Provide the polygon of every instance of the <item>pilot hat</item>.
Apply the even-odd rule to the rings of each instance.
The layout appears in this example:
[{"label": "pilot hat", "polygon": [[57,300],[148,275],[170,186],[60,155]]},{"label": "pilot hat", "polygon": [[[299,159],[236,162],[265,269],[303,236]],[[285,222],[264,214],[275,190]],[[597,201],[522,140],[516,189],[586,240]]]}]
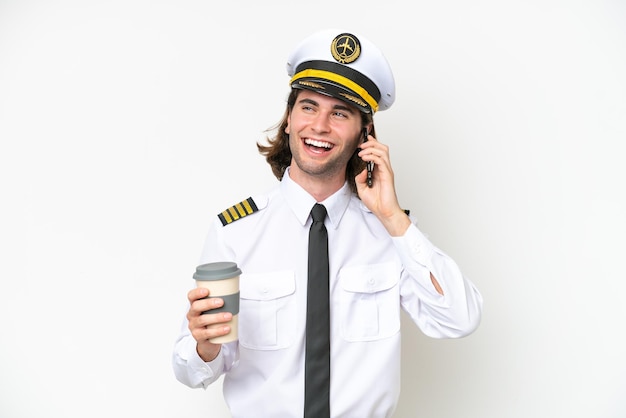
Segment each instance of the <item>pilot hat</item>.
[{"label": "pilot hat", "polygon": [[313,34],[302,41],[288,57],[287,70],[292,88],[311,90],[340,99],[355,106],[365,113],[373,113],[390,108],[395,99],[395,83],[391,67],[383,54],[375,45],[365,38],[350,32],[339,30],[324,30]]}]

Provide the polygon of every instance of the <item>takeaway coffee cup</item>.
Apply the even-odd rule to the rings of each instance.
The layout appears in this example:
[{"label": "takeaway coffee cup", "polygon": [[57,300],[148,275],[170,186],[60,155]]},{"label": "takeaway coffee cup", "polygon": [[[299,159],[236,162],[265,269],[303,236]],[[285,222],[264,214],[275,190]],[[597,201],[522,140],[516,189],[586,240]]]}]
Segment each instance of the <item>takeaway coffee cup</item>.
[{"label": "takeaway coffee cup", "polygon": [[210,339],[211,343],[224,343],[234,341],[238,339],[239,288],[239,280],[241,272],[236,263],[232,262],[214,262],[197,266],[196,270],[193,276],[198,287],[204,287],[210,290],[209,298],[219,298],[223,299],[224,303],[222,307],[203,312],[203,314],[208,313],[230,312],[233,316],[231,321],[225,323],[231,327],[231,331],[226,335]]}]

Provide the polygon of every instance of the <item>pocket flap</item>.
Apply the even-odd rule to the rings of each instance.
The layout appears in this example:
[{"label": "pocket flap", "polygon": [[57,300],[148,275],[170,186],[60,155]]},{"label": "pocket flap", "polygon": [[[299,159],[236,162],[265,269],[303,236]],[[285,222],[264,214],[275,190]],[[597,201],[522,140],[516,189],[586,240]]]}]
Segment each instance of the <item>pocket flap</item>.
[{"label": "pocket flap", "polygon": [[397,265],[393,263],[386,263],[382,264],[360,266],[345,268],[341,270],[340,275],[341,285],[345,291],[357,293],[373,293],[389,289],[397,284],[400,276]]},{"label": "pocket flap", "polygon": [[261,300],[271,300],[290,295],[295,292],[295,279],[293,271],[282,271],[260,274],[242,274],[240,280],[240,295],[242,299]]}]

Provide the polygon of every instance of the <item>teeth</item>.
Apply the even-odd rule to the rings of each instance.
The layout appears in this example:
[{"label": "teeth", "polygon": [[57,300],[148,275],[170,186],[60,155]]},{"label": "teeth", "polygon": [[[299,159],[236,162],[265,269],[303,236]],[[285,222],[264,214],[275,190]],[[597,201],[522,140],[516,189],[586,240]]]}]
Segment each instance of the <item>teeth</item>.
[{"label": "teeth", "polygon": [[329,149],[332,148],[332,144],[326,142],[314,140],[312,139],[306,139],[305,142],[306,144],[311,145],[316,147],[325,148]]}]

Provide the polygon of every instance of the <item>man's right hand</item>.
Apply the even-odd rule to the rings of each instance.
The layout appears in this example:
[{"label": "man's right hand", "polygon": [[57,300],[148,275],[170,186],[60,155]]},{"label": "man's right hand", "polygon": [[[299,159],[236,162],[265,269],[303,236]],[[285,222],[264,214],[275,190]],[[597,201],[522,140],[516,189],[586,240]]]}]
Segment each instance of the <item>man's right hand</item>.
[{"label": "man's right hand", "polygon": [[228,312],[222,312],[214,314],[202,314],[202,312],[222,307],[224,301],[220,298],[207,298],[209,295],[209,290],[205,288],[197,287],[188,292],[188,299],[190,303],[190,308],[187,314],[188,326],[192,335],[197,342],[197,351],[200,357],[206,362],[211,361],[217,357],[221,348],[221,344],[210,343],[209,339],[225,335],[230,332],[230,326],[224,324],[232,319],[232,314]]}]

